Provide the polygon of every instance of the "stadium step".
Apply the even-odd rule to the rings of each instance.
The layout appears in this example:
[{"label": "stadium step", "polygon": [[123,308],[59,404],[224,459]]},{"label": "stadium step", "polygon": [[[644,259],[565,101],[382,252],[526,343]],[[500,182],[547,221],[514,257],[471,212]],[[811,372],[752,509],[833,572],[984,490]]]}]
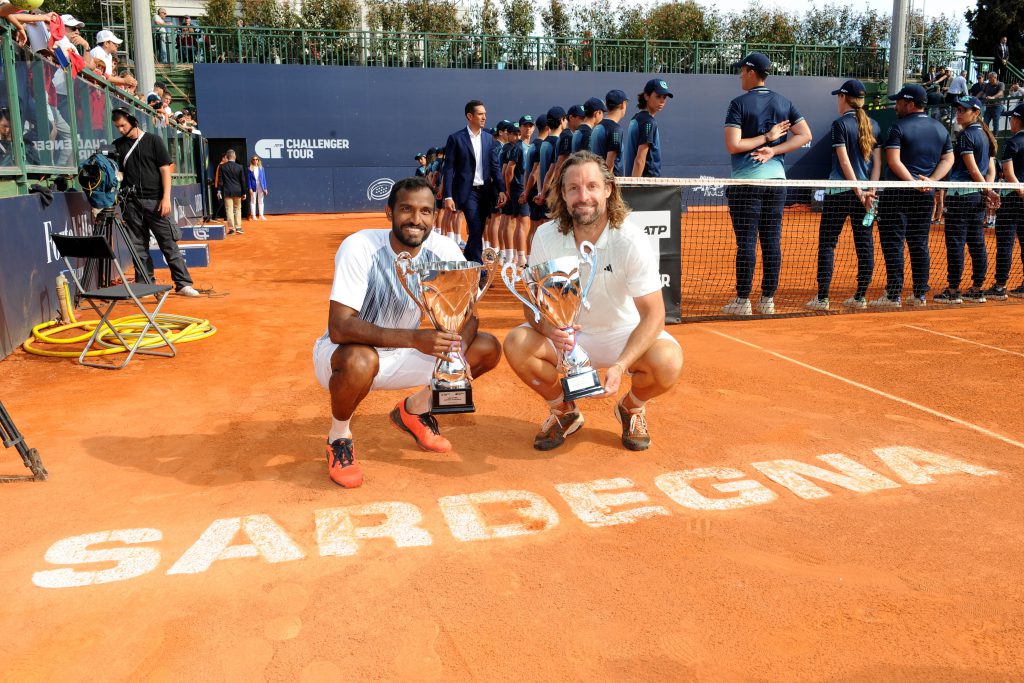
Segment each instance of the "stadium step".
[{"label": "stadium step", "polygon": [[[189,244],[180,244],[179,248],[183,256],[187,267],[192,268],[208,267],[210,264],[209,244],[205,243],[193,243]],[[155,268],[163,269],[168,268],[167,262],[159,249],[150,248],[150,254]]]}]

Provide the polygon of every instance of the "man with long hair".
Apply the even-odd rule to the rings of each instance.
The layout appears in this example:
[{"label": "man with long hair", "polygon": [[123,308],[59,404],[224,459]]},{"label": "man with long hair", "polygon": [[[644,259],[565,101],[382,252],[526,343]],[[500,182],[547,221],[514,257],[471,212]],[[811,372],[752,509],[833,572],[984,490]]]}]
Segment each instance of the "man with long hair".
[{"label": "man with long hair", "polygon": [[538,323],[526,308],[527,323],[508,332],[504,345],[507,359],[518,376],[547,402],[550,411],[533,443],[536,450],[553,450],[583,426],[584,418],[575,402],[565,402],[559,379],[557,350],[570,350],[577,342],[586,350],[595,368],[607,368],[604,396],[617,396],[624,376],[632,377],[631,389],[616,403],[614,413],[620,424],[622,445],[631,450],[645,450],[650,443],[645,407],[649,400],[670,390],[678,382],[683,366],[683,350],[664,329],[665,312],[657,256],[642,228],[631,222],[615,179],[602,159],[589,151],[580,151],[567,158],[554,182],[547,202],[552,220],[540,226],[533,240],[529,261],[531,266],[561,257],[579,254],[580,245],[586,241],[595,246],[595,280],[589,295],[590,307],[582,309],[576,326],[559,330],[543,319]]},{"label": "man with long hair", "polygon": [[353,436],[349,426],[355,410],[370,391],[420,388],[417,392],[397,403],[389,416],[395,427],[411,435],[421,450],[442,453],[450,451],[451,443],[441,433],[436,419],[430,412],[431,391],[429,385],[436,358],[447,357],[455,341],[460,341],[473,377],[478,377],[496,366],[500,359],[500,345],[492,335],[477,331],[478,319],[472,316],[458,334],[419,327],[422,312],[401,286],[394,266],[399,253],[408,252],[416,265],[432,261],[465,261],[455,242],[433,231],[435,216],[434,194],[430,185],[423,177],[410,177],[394,184],[385,210],[391,229],[365,229],[346,238],[336,253],[327,329],[313,347],[314,372],[319,384],[330,392],[332,420],[326,450],[330,479],[344,488],[360,487],[364,477],[355,459]]}]

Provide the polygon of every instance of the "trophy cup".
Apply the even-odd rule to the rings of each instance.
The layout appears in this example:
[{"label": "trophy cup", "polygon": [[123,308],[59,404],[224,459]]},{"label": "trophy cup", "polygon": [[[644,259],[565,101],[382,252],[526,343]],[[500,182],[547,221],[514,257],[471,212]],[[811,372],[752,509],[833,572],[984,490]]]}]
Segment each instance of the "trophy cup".
[{"label": "trophy cup", "polygon": [[[506,263],[502,271],[502,278],[509,290],[534,313],[535,322],[540,322],[542,317],[552,325],[572,335],[574,339],[573,347],[568,351],[558,350],[558,366],[564,398],[566,402],[604,392],[598,373],[592,366],[588,355],[576,341],[573,327],[578,317],[581,307],[591,309],[587,296],[596,276],[594,245],[584,241],[580,246],[580,256],[565,256],[519,270],[514,263]],[[587,264],[590,272],[585,287],[581,289],[580,264]],[[516,284],[521,280],[525,282],[526,297],[521,296]]]},{"label": "trophy cup", "polygon": [[[476,304],[492,283],[497,262],[497,254],[492,248],[484,252],[485,265],[476,262],[454,261],[439,261],[414,264],[411,254],[404,252],[399,255],[395,265],[399,282],[437,330],[458,334],[475,310]],[[452,343],[448,359],[437,358],[431,380],[432,398],[431,413],[455,413],[474,412],[471,383],[472,377],[460,341]],[[488,273],[484,286],[479,286],[481,270]]]}]

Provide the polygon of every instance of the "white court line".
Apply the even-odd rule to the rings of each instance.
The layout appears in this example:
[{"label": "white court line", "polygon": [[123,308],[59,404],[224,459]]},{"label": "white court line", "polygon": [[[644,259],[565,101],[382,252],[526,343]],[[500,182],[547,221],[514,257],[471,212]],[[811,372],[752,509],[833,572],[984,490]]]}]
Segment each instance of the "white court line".
[{"label": "white court line", "polygon": [[701,330],[733,341],[750,347],[799,366],[874,394],[959,425],[1024,450],[1024,444],[1001,434],[950,415],[935,410],[914,402],[869,386],[795,359],[719,331],[704,327],[697,327]]},{"label": "white court line", "polygon": [[901,324],[901,326],[912,329],[956,340],[962,342],[975,345],[989,349],[1021,357],[1024,357],[1024,353],[1008,350],[1003,348],[982,343],[950,334],[940,332],[930,329],[907,324]]}]

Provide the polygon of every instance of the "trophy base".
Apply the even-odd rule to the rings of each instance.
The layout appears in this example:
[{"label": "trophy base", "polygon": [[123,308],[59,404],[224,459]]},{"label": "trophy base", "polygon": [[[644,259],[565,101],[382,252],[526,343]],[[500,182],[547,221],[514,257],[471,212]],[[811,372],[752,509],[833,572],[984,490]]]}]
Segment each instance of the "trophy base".
[{"label": "trophy base", "polygon": [[602,385],[598,374],[596,370],[592,369],[590,371],[566,377],[561,380],[563,392],[564,400],[568,402],[596,394],[603,393],[605,388]]},{"label": "trophy base", "polygon": [[460,388],[448,388],[432,387],[431,414],[447,414],[476,412],[473,402],[471,385]]}]

